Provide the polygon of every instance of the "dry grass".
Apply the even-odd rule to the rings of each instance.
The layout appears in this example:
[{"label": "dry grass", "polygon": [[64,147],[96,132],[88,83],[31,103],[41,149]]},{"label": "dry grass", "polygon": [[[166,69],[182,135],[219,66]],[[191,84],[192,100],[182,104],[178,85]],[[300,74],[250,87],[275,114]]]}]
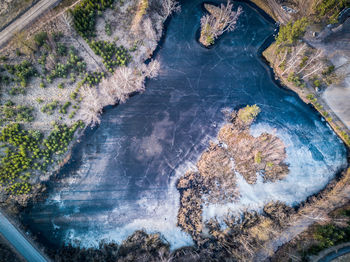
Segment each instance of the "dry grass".
[{"label": "dry grass", "polygon": [[39,0],[3,0],[1,1],[0,2],[0,29],[4,26],[8,24],[10,22],[34,3],[38,1]]}]

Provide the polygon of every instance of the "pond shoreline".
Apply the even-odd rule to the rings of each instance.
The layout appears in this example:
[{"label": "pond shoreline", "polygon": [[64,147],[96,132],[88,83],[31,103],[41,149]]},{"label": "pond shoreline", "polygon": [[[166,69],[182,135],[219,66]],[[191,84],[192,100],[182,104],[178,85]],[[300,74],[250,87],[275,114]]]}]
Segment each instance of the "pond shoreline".
[{"label": "pond shoreline", "polygon": [[[333,193],[331,193],[338,184],[338,182],[343,181],[350,178],[350,172],[341,171],[340,174],[337,174],[335,179],[330,182],[324,189],[314,195],[311,196],[297,207],[298,213],[300,208],[302,211],[304,207],[309,205],[314,204],[315,199],[319,199],[324,197],[325,195],[329,195]],[[276,73],[271,65],[263,54],[266,48],[271,45],[274,41],[273,35],[267,38],[259,49],[258,54],[261,58],[261,62],[265,64],[269,69],[271,79],[280,87],[295,92],[292,88],[287,85],[282,84],[281,81],[276,78],[277,73]],[[46,183],[50,183],[50,182],[61,178],[57,177],[62,167],[68,163],[71,159],[71,155],[74,149],[74,147],[78,145],[79,140],[83,139],[87,130],[87,126],[81,133],[77,135],[70,145],[68,151],[63,158],[64,160],[57,168],[50,177],[50,180]],[[152,57],[156,56],[164,41],[167,29],[167,25],[171,19],[169,17],[164,24],[164,28],[160,39],[153,53]],[[269,16],[254,4],[249,1],[241,1],[247,3],[255,9],[259,11],[259,13],[264,13],[264,17],[268,16],[270,20],[273,19]],[[40,202],[46,199],[45,191],[40,196]],[[322,112],[321,112],[314,107],[313,108],[322,116]],[[30,210],[30,205],[35,205],[34,201],[25,209],[29,208]],[[111,107],[109,105],[103,109],[108,111],[107,107]],[[349,164],[349,150],[347,150]],[[347,144],[347,149],[350,147]],[[145,62],[150,61],[151,58]],[[118,106],[117,104],[112,107]]]}]

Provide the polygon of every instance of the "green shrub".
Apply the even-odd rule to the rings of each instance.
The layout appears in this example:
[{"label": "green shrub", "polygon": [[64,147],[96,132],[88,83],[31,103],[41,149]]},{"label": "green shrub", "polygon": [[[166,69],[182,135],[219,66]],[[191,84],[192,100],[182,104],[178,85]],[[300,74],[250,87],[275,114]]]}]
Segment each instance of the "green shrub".
[{"label": "green shrub", "polygon": [[53,40],[56,42],[60,40],[63,36],[63,33],[61,32],[53,32],[52,35]]},{"label": "green shrub", "polygon": [[95,36],[96,17],[98,13],[103,11],[113,5],[114,0],[84,0],[79,4],[71,11],[73,18],[73,23],[74,27],[80,35],[84,38],[89,38]]},{"label": "green shrub", "polygon": [[44,102],[45,101],[41,98],[37,98],[36,100],[39,104]]},{"label": "green shrub", "polygon": [[314,237],[318,242],[318,244],[314,245],[309,249],[309,253],[314,254],[316,254],[322,250],[330,247],[342,242],[350,240],[349,239],[349,227],[345,228],[346,229],[340,228],[332,224],[327,224],[329,225],[317,225],[315,230]]},{"label": "green shrub", "polygon": [[281,26],[278,34],[276,37],[276,43],[279,45],[288,45],[293,44],[304,35],[308,23],[307,19],[304,17],[294,22],[289,22],[287,25]]},{"label": "green shrub", "polygon": [[37,45],[40,47],[43,45],[48,38],[48,36],[46,32],[39,32],[41,33],[37,33],[34,37],[34,39]]},{"label": "green shrub", "polygon": [[59,112],[63,114],[67,114],[67,110],[71,104],[71,102],[67,101],[69,102],[67,102],[62,106],[61,107],[59,111]]},{"label": "green shrub", "polygon": [[266,167],[271,168],[275,165],[271,162],[267,162],[266,165]]},{"label": "green shrub", "polygon": [[78,91],[77,90],[73,91],[70,95],[70,97],[73,101],[74,100],[76,99],[78,95]]},{"label": "green shrub", "polygon": [[70,118],[68,119],[71,119],[75,116],[76,112],[76,110],[75,110],[71,112],[68,117]]},{"label": "green shrub", "polygon": [[54,69],[50,72],[50,75],[46,77],[48,82],[51,83],[53,79],[58,78],[67,78],[68,76],[69,71],[74,71],[80,73],[82,73],[86,71],[86,64],[81,57],[80,57],[76,54],[74,50],[70,50],[69,53],[68,59],[66,64],[58,63],[56,64]]},{"label": "green shrub", "polygon": [[47,170],[48,166],[54,161],[53,156],[62,154],[67,151],[67,147],[73,138],[75,131],[79,128],[83,128],[84,124],[80,121],[74,123],[71,127],[64,125],[55,125],[53,130],[46,139],[43,139],[43,135],[38,131],[31,130],[29,131],[24,130],[19,124],[12,124],[8,125],[1,130],[0,140],[5,146],[1,156],[0,175],[0,186],[5,187],[6,191],[13,195],[20,194],[25,194],[31,192],[31,185],[27,182],[31,176],[30,171],[35,169],[41,171]]},{"label": "green shrub", "polygon": [[327,69],[326,69],[321,73],[325,76],[332,74],[335,70],[335,66],[333,65],[329,66],[328,65]]},{"label": "green shrub", "polygon": [[70,82],[73,83],[76,81],[76,78],[74,73],[72,72],[70,75]]},{"label": "green shrub", "polygon": [[300,63],[299,67],[302,68],[305,66],[307,61],[308,61],[309,57],[308,56],[304,56],[302,59],[301,63]]},{"label": "green shrub", "polygon": [[247,105],[246,107],[239,110],[238,114],[238,118],[245,123],[249,123],[255,119],[260,112],[261,111],[259,107],[256,105],[251,105],[253,106]]},{"label": "green shrub", "polygon": [[303,88],[305,87],[305,84],[303,80],[297,75],[293,72],[289,74],[287,80],[288,82],[292,82],[294,84],[298,87]]},{"label": "green shrub", "polygon": [[316,81],[315,79],[313,83],[315,87],[320,87],[321,85],[321,81],[318,79],[316,79]]},{"label": "green shrub", "polygon": [[38,152],[38,142],[36,137],[31,136],[31,134],[21,129],[20,124],[11,124],[2,129],[0,139],[0,141],[6,144],[5,153],[1,160],[2,165],[0,165],[0,185],[6,187],[7,192],[19,193],[17,183],[18,183],[18,179],[22,172],[30,168],[33,162],[31,155],[31,152]]},{"label": "green shrub", "polygon": [[319,22],[323,19],[325,19],[327,23],[337,23],[339,14],[344,8],[349,7],[350,7],[350,1],[348,0],[324,0],[316,2],[315,3],[314,9],[316,12],[316,16]]},{"label": "green shrub", "polygon": [[261,152],[257,152],[254,157],[254,160],[256,164],[260,164],[262,160],[262,156]]},{"label": "green shrub", "polygon": [[82,84],[88,84],[89,86],[98,85],[104,76],[104,73],[102,72],[93,72],[91,73],[86,73],[84,79],[82,80]]},{"label": "green shrub", "polygon": [[115,44],[107,41],[94,41],[94,40],[89,42],[89,44],[92,49],[95,53],[96,54],[102,57],[104,65],[105,65],[108,71],[113,72],[113,68],[117,66],[127,66],[128,64],[131,60],[131,56],[126,48],[122,46],[117,47]]},{"label": "green shrub", "polygon": [[0,56],[0,61],[4,62],[8,60],[8,57],[3,55]]},{"label": "green shrub", "polygon": [[11,74],[15,76],[16,76],[15,81],[20,82],[23,88],[24,87],[27,85],[27,81],[33,76],[36,74],[36,71],[32,64],[27,60],[24,60],[22,63],[14,65],[7,65],[9,64],[4,65],[4,68]]},{"label": "green shrub", "polygon": [[112,34],[111,28],[111,24],[108,22],[106,22],[105,27],[105,33],[109,36],[113,35]]},{"label": "green shrub", "polygon": [[67,54],[67,48],[64,44],[60,43],[58,43],[56,49],[56,50],[58,54],[58,55],[62,56],[66,56]]},{"label": "green shrub", "polygon": [[13,96],[15,95],[22,94],[24,95],[26,93],[24,88],[20,87],[14,87],[9,90],[9,94]]},{"label": "green shrub", "polygon": [[58,100],[57,102],[56,100],[52,102],[45,105],[41,108],[41,112],[45,113],[49,115],[52,115],[57,107],[58,107]]}]

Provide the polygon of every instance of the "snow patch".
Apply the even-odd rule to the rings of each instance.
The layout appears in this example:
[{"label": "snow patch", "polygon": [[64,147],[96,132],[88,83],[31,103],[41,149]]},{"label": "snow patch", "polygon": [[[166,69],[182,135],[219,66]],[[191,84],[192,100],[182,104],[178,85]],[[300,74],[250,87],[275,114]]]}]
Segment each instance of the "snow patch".
[{"label": "snow patch", "polygon": [[[220,218],[230,214],[239,216],[245,211],[261,211],[264,205],[270,201],[281,201],[288,205],[292,206],[304,200],[309,196],[316,193],[326,186],[339,170],[346,165],[346,160],[341,155],[342,153],[338,148],[338,152],[333,152],[334,147],[328,146],[338,138],[333,134],[326,143],[320,136],[320,138],[314,137],[310,143],[306,145],[297,135],[292,135],[285,130],[281,129],[277,130],[266,124],[256,124],[251,127],[251,134],[256,137],[265,132],[276,135],[285,143],[287,156],[286,162],[289,166],[290,171],[285,179],[275,182],[268,182],[264,183],[260,174],[255,185],[248,184],[240,174],[236,173],[237,177],[237,187],[239,188],[240,198],[237,202],[224,204],[210,204],[204,207],[203,214],[203,220],[206,221],[214,217]],[[315,122],[316,128],[320,127],[318,122]]]}]

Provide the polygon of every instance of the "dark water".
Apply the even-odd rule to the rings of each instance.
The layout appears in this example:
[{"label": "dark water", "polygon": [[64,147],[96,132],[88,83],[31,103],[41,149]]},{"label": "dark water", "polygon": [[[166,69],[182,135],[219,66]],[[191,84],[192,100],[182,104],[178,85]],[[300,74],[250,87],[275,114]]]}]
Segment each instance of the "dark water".
[{"label": "dark water", "polygon": [[[103,238],[120,241],[137,229],[144,228],[150,232],[159,231],[176,247],[191,243],[191,239],[176,227],[176,217],[178,202],[178,195],[174,187],[175,178],[180,175],[195,162],[199,154],[207,147],[209,139],[215,136],[223,120],[222,108],[235,108],[248,104],[257,104],[262,110],[252,131],[258,133],[263,131],[276,132],[286,143],[288,156],[287,160],[291,167],[291,172],[287,180],[280,184],[252,187],[241,183],[242,199],[240,207],[249,206],[258,210],[266,200],[275,199],[285,200],[289,204],[294,204],[321,189],[345,163],[345,149],[343,145],[317,113],[298,99],[296,95],[277,86],[271,78],[269,68],[262,62],[258,50],[265,40],[274,33],[275,25],[245,3],[240,3],[244,11],[234,32],[226,33],[211,50],[201,47],[195,39],[202,13],[201,0],[186,1],[182,2],[182,12],[171,20],[164,41],[156,57],[161,61],[161,72],[159,78],[148,81],[146,92],[131,98],[125,104],[106,110],[99,127],[87,131],[80,144],[75,147],[72,159],[61,171],[62,181],[53,183],[48,200],[34,207],[26,216],[24,221],[34,233],[39,234],[43,243],[57,245],[71,241],[77,241],[84,245],[90,245]],[[207,216],[222,212],[228,212],[224,207],[215,207],[207,211]]]}]

